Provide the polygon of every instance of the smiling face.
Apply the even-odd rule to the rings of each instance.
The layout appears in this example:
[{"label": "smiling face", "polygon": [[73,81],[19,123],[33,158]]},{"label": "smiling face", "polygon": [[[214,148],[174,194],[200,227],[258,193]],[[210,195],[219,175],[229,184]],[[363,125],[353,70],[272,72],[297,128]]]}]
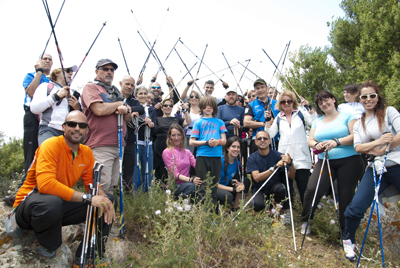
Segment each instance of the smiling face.
[{"label": "smiling face", "polygon": [[146,104],[147,100],[147,89],[139,89],[136,94],[136,98],[142,105]]},{"label": "smiling face", "polygon": [[327,98],[322,98],[318,103],[318,105],[322,112],[326,113],[324,114],[331,112],[331,111],[336,109],[335,106],[335,102],[336,102],[334,98],[329,98],[329,97]]},{"label": "smiling face", "polygon": [[[78,123],[75,127],[71,127],[67,125],[69,124],[62,124],[62,129],[64,133],[65,140],[68,146],[71,148],[82,143],[84,139],[86,134],[87,128],[80,128],[79,124]],[[87,123],[87,120],[85,116],[82,112],[78,111],[74,111],[69,114],[65,120],[66,122]]]},{"label": "smiling face", "polygon": [[182,140],[183,138],[181,132],[176,129],[172,129],[171,132],[171,134],[170,138],[172,142],[175,147],[181,147]]},{"label": "smiling face", "polygon": [[205,94],[208,95],[212,95],[212,94],[214,90],[214,85],[212,84],[207,84],[207,82],[204,86]]},{"label": "smiling face", "polygon": [[169,100],[165,100],[162,105],[162,110],[164,115],[168,117],[169,115],[170,117],[173,107],[173,103]]},{"label": "smiling face", "polygon": [[343,93],[345,101],[349,103],[356,102],[357,100],[357,93],[353,94],[352,94],[349,92],[345,90],[344,91]]},{"label": "smiling face", "polygon": [[156,82],[154,82],[153,84],[152,82],[151,89],[152,91],[155,97],[155,98],[159,98],[161,96],[161,92],[162,90],[160,84]]},{"label": "smiling face", "polygon": [[376,90],[372,87],[365,87],[361,89],[360,94],[360,102],[363,106],[366,111],[373,111],[375,108],[379,100],[379,96],[377,94]]},{"label": "smiling face", "polygon": [[271,99],[273,99],[275,92],[275,91],[271,86],[268,90],[268,97]]},{"label": "smiling face", "polygon": [[254,90],[257,96],[260,100],[265,100],[267,97],[267,89],[266,85],[261,83],[257,83],[254,87]]},{"label": "smiling face", "polygon": [[238,98],[237,93],[233,92],[228,92],[225,96],[226,103],[230,106],[235,106],[236,104],[237,98],[237,96]]},{"label": "smiling face", "polygon": [[286,113],[291,113],[293,110],[293,101],[289,96],[285,95],[281,98],[280,104],[279,104],[281,109],[280,110],[284,111]]},{"label": "smiling face", "polygon": [[194,106],[198,105],[199,101],[199,94],[194,93],[196,92],[191,92],[189,97],[189,101],[191,105],[196,105]]},{"label": "smiling face", "polygon": [[269,134],[265,131],[259,131],[256,136],[256,138],[255,142],[257,146],[260,150],[268,148],[271,142],[270,137],[269,139]]},{"label": "smiling face", "polygon": [[240,145],[239,141],[236,141],[232,143],[230,147],[225,150],[228,152],[229,157],[235,158],[239,155],[240,149],[241,148]]}]

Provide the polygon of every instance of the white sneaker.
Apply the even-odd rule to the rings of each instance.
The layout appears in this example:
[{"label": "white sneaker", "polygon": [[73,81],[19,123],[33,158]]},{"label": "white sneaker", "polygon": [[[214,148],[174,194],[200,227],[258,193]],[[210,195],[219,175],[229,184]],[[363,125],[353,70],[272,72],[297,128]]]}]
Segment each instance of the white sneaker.
[{"label": "white sneaker", "polygon": [[311,225],[309,224],[307,229],[307,233],[306,230],[307,222],[303,222],[301,226],[301,234],[304,235],[304,234],[309,235],[311,232]]},{"label": "white sneaker", "polygon": [[356,255],[354,251],[355,246],[351,241],[350,239],[346,239],[348,240],[343,240],[343,247],[346,254],[346,258],[352,261],[356,260]]}]

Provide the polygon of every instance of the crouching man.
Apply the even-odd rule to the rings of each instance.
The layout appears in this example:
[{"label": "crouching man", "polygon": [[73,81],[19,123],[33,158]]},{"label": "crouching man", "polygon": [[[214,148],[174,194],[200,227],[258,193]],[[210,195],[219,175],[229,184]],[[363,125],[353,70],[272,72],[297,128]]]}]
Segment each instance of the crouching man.
[{"label": "crouching man", "polygon": [[[57,250],[62,244],[62,226],[77,224],[85,222],[87,207],[89,205],[99,208],[103,213],[99,219],[97,229],[101,231],[97,236],[97,250],[100,260],[104,262],[103,256],[108,235],[115,217],[115,198],[111,195],[106,195],[103,190],[99,188],[99,195],[93,196],[71,189],[81,177],[87,192],[89,188],[88,185],[93,182],[94,157],[90,148],[82,144],[88,128],[86,115],[79,111],[72,111],[67,115],[62,127],[64,135],[48,139],[37,149],[34,161],[29,170],[26,180],[17,193],[14,205],[17,223],[23,229],[34,231],[35,241],[39,254],[47,258],[54,258],[57,254]],[[76,252],[75,264],[79,264],[82,247],[82,241]]]}]

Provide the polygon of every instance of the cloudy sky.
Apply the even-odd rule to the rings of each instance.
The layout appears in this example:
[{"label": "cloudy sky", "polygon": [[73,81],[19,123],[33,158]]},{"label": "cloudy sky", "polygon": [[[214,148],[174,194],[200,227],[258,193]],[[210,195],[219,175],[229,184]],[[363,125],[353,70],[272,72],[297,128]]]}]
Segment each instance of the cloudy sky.
[{"label": "cloudy sky", "polygon": [[[255,0],[242,1],[236,0],[193,1],[174,0],[140,1],[66,0],[55,30],[64,60],[79,66],[93,41],[103,24],[107,23],[82,66],[71,87],[80,88],[93,79],[96,62],[102,58],[110,58],[120,66],[115,74],[114,84],[119,86],[118,82],[127,72],[118,41],[120,37],[131,76],[136,79],[147,57],[148,50],[138,34],[138,29],[151,43],[157,38],[155,49],[162,62],[179,37],[200,59],[208,43],[208,47],[203,62],[215,72],[227,67],[222,51],[231,65],[250,59],[249,69],[255,72],[269,82],[275,68],[262,51],[263,47],[276,63],[286,44],[291,41],[290,52],[294,51],[302,45],[308,44],[313,47],[330,45],[327,39],[329,31],[326,23],[344,15],[337,0],[323,1],[319,0],[287,1]],[[41,0],[26,0],[20,1],[0,0],[0,34],[2,41],[0,72],[3,78],[2,95],[0,99],[1,119],[0,130],[8,136],[23,137],[23,108],[24,90],[22,85],[23,79],[28,72],[34,71],[34,64],[43,50],[51,30],[50,25]],[[178,81],[182,78],[186,71],[176,54],[172,53],[165,65],[168,74]],[[189,68],[199,60],[181,44],[175,47]],[[151,58],[144,75],[144,84],[147,86],[153,74],[157,72],[157,63]],[[51,14],[54,22],[63,0],[48,0]],[[243,90],[249,88],[255,76],[246,71],[240,85]],[[60,64],[53,37],[47,50],[53,57],[54,65]],[[230,71],[218,72],[231,86],[235,85],[235,80]],[[197,77],[203,77],[211,73],[203,64]],[[235,74],[238,81],[244,69],[240,66],[234,66]],[[223,91],[220,83],[216,88],[216,96],[223,96]],[[158,81],[165,85],[165,76],[160,73]],[[200,84],[209,79],[217,79],[212,75],[201,79]],[[198,64],[194,69],[193,76],[197,73]],[[178,89],[183,91],[184,83]],[[141,29],[135,18],[140,22]]]}]

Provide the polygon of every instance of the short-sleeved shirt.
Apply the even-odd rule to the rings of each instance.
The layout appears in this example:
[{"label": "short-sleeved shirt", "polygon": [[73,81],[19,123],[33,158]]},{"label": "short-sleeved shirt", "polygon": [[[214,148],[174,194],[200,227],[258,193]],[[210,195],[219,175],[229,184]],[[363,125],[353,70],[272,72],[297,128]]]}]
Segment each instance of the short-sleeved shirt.
[{"label": "short-sleeved shirt", "polygon": [[[255,120],[259,122],[265,122],[265,105],[270,102],[270,98],[268,96],[265,104],[257,98],[253,101],[248,104],[245,109],[245,116],[250,116]],[[276,110],[275,112],[275,106],[274,108],[276,102],[272,101],[271,108],[275,118],[276,114],[280,111]],[[258,131],[264,130],[264,126],[257,129],[258,130],[253,130],[253,138],[254,140]]]},{"label": "short-sleeved shirt", "polygon": [[[23,81],[23,86],[24,90],[30,85],[33,80],[36,73],[37,72],[31,72],[33,73],[28,73],[25,77]],[[24,104],[24,106],[30,107],[31,97],[25,93]],[[40,80],[40,84],[45,82],[48,83],[49,83],[49,78],[42,74],[42,76]]]},{"label": "short-sleeved shirt", "polygon": [[[274,150],[270,150],[266,156],[261,156],[258,150],[250,155],[247,161],[247,174],[257,170],[261,173],[276,165],[281,159],[281,153]],[[266,185],[262,191],[263,191],[271,187],[277,182],[281,181],[281,176],[278,170]],[[265,180],[256,183],[252,175],[252,182],[253,180],[252,189],[255,190],[259,189],[265,181]]]},{"label": "short-sleeved shirt", "polygon": [[[212,117],[210,118],[202,118],[195,122],[191,134],[191,138],[196,138],[200,141],[204,141],[211,140],[211,138],[217,139],[221,139],[221,134],[227,132],[226,128],[222,120]],[[223,153],[222,152],[222,146],[220,145],[213,147],[206,145],[202,145],[197,148],[196,156],[213,157],[221,157]]]},{"label": "short-sleeved shirt", "polygon": [[225,167],[224,156],[222,156],[221,159],[222,166],[220,175],[220,179],[219,184],[221,184],[227,186],[228,186],[229,182],[233,179],[238,171],[238,164],[239,164],[239,168],[241,167],[240,162],[238,163],[238,161],[235,157],[234,163],[230,164],[228,164],[226,173],[225,174],[224,167]]},{"label": "short-sleeved shirt", "polygon": [[[112,101],[107,98],[107,92],[102,86],[91,83],[87,83],[84,88],[81,96],[83,111],[87,118],[90,129],[87,134],[86,139],[91,135],[86,145],[93,148],[104,146],[118,146],[118,115],[114,113],[106,116],[98,116],[93,113],[90,108],[91,104],[96,102],[105,103],[111,103]],[[126,130],[126,125],[123,121],[123,137],[125,136]],[[123,146],[125,146],[125,142],[123,138]]]},{"label": "short-sleeved shirt", "polygon": [[244,108],[237,105],[233,106],[230,106],[226,104],[227,105],[222,105],[218,107],[218,111],[217,118],[222,120],[224,123],[227,129],[227,134],[226,139],[230,139],[229,138],[234,136],[234,126],[229,124],[230,121],[235,118],[236,119],[240,121],[241,126],[243,126],[244,110]]},{"label": "short-sleeved shirt", "polygon": [[[322,120],[324,116],[318,118],[313,122],[312,126],[315,130],[314,137],[317,142],[321,142],[329,140],[333,140],[335,138],[342,138],[350,135],[348,127],[349,122],[356,119],[353,114],[344,112],[340,112],[339,116],[331,122],[327,123],[323,123]],[[340,145],[330,150],[328,154],[330,159],[336,159],[345,158],[353,155],[357,155],[357,153],[352,145]],[[324,153],[320,154],[321,160],[324,156]]]}]

